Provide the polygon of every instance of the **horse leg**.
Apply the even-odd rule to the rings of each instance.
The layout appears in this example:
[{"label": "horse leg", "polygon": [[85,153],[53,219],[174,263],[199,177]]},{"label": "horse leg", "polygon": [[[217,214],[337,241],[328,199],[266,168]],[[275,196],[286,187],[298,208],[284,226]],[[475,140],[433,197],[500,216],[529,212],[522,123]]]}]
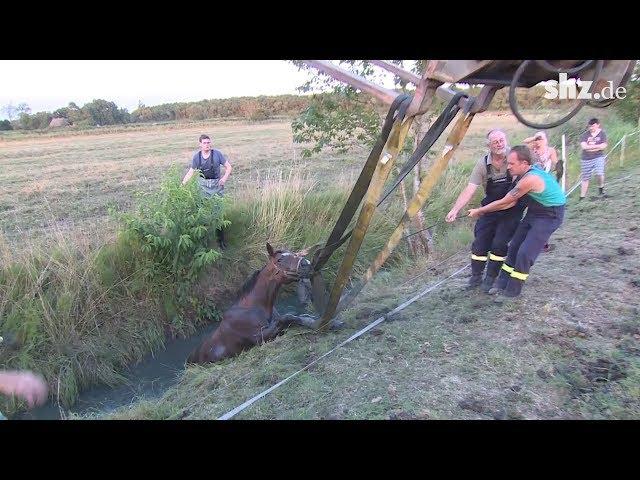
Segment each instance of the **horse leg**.
[{"label": "horse leg", "polygon": [[[291,314],[279,315],[275,309],[273,311],[273,318],[275,322],[281,325],[283,329],[292,325],[296,325],[311,329],[314,329],[318,318],[311,315],[305,314],[297,315]],[[341,329],[345,325],[343,321],[338,321],[337,319],[333,319],[330,325],[330,330],[336,330]]]},{"label": "horse leg", "polygon": [[312,328],[316,320],[313,316],[305,314],[300,315],[286,314],[278,317],[278,322],[284,325],[289,326],[294,324],[308,328]]},{"label": "horse leg", "polygon": [[256,343],[261,344],[267,341],[274,339],[284,328],[283,324],[282,324],[275,319],[273,319],[267,326],[261,327],[259,332],[256,335],[257,338]]}]

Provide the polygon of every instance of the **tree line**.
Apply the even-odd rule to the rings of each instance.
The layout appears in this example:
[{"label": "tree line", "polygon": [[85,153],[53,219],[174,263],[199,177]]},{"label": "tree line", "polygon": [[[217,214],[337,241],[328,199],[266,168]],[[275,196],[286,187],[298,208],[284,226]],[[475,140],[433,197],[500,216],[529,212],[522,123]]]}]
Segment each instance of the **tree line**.
[{"label": "tree line", "polygon": [[183,120],[189,121],[222,118],[240,118],[250,120],[264,120],[277,116],[288,116],[293,117],[301,113],[309,104],[309,98],[301,95],[281,95],[277,96],[243,97],[203,100],[196,102],[180,102],[149,106],[139,103],[138,108],[131,112],[124,108],[119,108],[114,102],[101,99],[94,100],[80,107],[72,101],[67,107],[60,108],[52,112],[42,112],[32,113],[29,107],[25,104],[14,106],[10,104],[1,109],[8,119],[0,122],[0,130],[35,130],[48,128],[52,118],[65,118],[71,126],[85,127],[148,122],[178,121]]},{"label": "tree line", "polygon": [[[365,94],[353,92],[348,93],[348,89],[336,89],[335,91],[310,95],[292,95],[245,97],[203,100],[196,102],[185,102],[169,103],[153,106],[146,106],[142,103],[131,113],[125,108],[119,108],[114,102],[101,99],[97,99],[80,107],[73,102],[52,112],[42,112],[32,113],[27,103],[21,103],[15,106],[11,104],[4,106],[0,111],[9,119],[0,121],[0,130],[36,130],[48,128],[52,118],[64,118],[71,125],[82,128],[87,127],[134,123],[176,121],[189,121],[222,118],[237,118],[256,121],[282,116],[301,119],[311,117],[320,108],[326,110],[327,106],[340,112],[346,112],[350,116],[358,116],[358,109],[353,106],[367,105],[370,113],[376,112],[383,115],[386,107]],[[637,69],[627,87],[628,100],[615,103],[615,108],[624,118],[635,122],[640,116],[640,73]],[[558,100],[548,100],[543,97],[545,90],[541,85],[524,91],[518,101],[521,108],[528,109],[551,109],[557,106]],[[497,92],[488,110],[509,110],[507,88]],[[473,86],[468,93],[476,94],[480,87]]]}]

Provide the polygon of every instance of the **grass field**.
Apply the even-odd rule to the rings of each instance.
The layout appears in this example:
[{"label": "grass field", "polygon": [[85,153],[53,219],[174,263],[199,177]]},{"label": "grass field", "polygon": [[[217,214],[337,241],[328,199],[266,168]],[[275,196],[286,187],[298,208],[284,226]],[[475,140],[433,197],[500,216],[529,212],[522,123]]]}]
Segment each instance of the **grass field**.
[{"label": "grass field", "polygon": [[[245,188],[258,188],[265,179],[281,174],[286,177],[294,170],[300,177],[310,179],[319,190],[329,184],[350,185],[358,174],[368,153],[364,148],[346,154],[324,153],[311,158],[302,158],[300,145],[293,145],[289,121],[251,124],[232,122],[202,124],[180,128],[161,126],[138,128],[134,131],[95,135],[56,136],[43,138],[36,136],[0,143],[0,217],[1,233],[12,247],[19,249],[32,242],[45,240],[57,232],[78,242],[91,242],[98,244],[108,238],[114,226],[107,214],[107,206],[114,205],[124,209],[132,205],[134,191],[154,187],[169,166],[177,164],[187,168],[192,154],[198,148],[197,139],[203,131],[213,137],[215,147],[222,149],[234,166],[234,173],[228,185],[228,194],[232,198],[242,195]],[[475,119],[461,152],[454,161],[464,161],[483,149],[484,133],[490,128],[501,127],[517,133],[526,131],[509,116],[486,114]]]},{"label": "grass field", "polygon": [[[94,383],[118,383],[120,369],[161,345],[172,330],[158,300],[139,293],[122,279],[115,285],[103,285],[104,273],[94,267],[101,248],[116,241],[117,224],[106,212],[110,205],[126,210],[135,206],[137,191],[156,189],[169,167],[178,165],[186,170],[200,134],[207,133],[234,165],[226,192],[231,201],[230,247],[199,289],[223,307],[248,273],[262,265],[265,239],[297,247],[325,240],[369,151],[359,148],[342,155],[329,151],[303,159],[300,145],[293,145],[289,121],[282,120],[259,123],[228,122],[153,125],[80,132],[0,136],[0,273],[5,284],[0,286],[0,334],[10,324],[32,333],[37,342],[23,345],[17,353],[0,350],[0,366],[29,367],[45,373],[54,394],[70,403],[80,390]],[[477,116],[450,168],[436,188],[424,214],[430,223],[441,219],[465,183],[473,161],[485,151],[485,133],[491,128],[505,128],[513,145],[532,133],[508,114],[488,113]],[[383,268],[371,289],[373,297],[363,296],[352,316],[362,319],[390,305],[410,290],[389,288],[465,246],[471,237],[470,223],[463,221],[451,227],[436,229],[436,250],[430,259],[409,260],[400,249],[389,264],[401,268]],[[400,215],[398,199],[387,215],[377,215],[355,272],[366,266]],[[260,374],[272,379],[337,339],[333,334],[311,340],[319,346],[303,355],[294,344],[292,362],[275,363]],[[261,360],[270,350],[258,349],[228,371],[231,376]],[[165,417],[163,407],[175,413],[176,404],[171,402],[155,406],[149,415]],[[188,383],[224,367],[216,366],[184,379]],[[627,151],[627,162],[632,165],[637,156],[637,141]],[[337,261],[335,256],[327,267],[329,279]],[[289,417],[317,415],[304,409]],[[577,176],[577,162],[570,166],[570,179]],[[229,405],[245,391],[235,391]],[[433,151],[440,152],[444,136]],[[180,335],[200,321],[195,319]],[[260,386],[252,380],[246,387]]]}]

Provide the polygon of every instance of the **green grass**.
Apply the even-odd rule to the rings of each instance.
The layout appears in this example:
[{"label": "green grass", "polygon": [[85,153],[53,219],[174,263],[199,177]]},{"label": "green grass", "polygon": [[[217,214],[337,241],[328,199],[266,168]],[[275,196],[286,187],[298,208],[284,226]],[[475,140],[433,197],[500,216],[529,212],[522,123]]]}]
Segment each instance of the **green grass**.
[{"label": "green grass", "polygon": [[[297,249],[326,239],[368,152],[357,149],[343,155],[330,152],[304,159],[299,155],[300,147],[292,145],[289,124],[279,121],[256,124],[209,123],[142,128],[131,131],[124,129],[101,135],[55,136],[43,139],[38,135],[0,144],[0,181],[5,188],[0,196],[0,334],[13,339],[0,347],[1,367],[30,368],[46,375],[53,397],[70,406],[80,391],[95,383],[118,384],[123,369],[173,336],[191,334],[204,320],[196,315],[177,325],[170,321],[161,300],[150,294],[148,284],[121,266],[131,262],[130,253],[117,239],[115,222],[107,215],[107,207],[132,208],[135,190],[155,188],[170,165],[186,165],[200,133],[205,130],[232,161],[235,169],[229,184],[230,248],[195,288],[197,296],[212,299],[222,310],[247,275],[266,261],[265,242]],[[415,354],[415,341],[430,354],[444,352],[446,360],[464,342],[477,336],[450,339],[450,329],[479,323],[477,307],[454,309],[457,320],[450,325],[437,320],[450,317],[446,308],[456,301],[452,298],[442,302],[442,312],[421,336],[404,338],[404,322],[389,323],[395,341],[408,351],[398,357],[392,340],[379,343],[380,354],[373,355],[365,349],[354,356],[355,365],[319,365],[303,376],[303,387],[289,387],[302,394],[303,404],[290,411],[293,418],[345,417],[352,418],[383,417],[383,410],[449,419],[457,413],[454,403],[442,411],[419,402],[420,388],[396,404],[384,398],[374,402],[389,385],[376,385],[370,399],[357,378],[370,378],[368,362],[381,366],[380,379],[395,378],[394,362],[405,361]],[[178,390],[167,393],[169,400],[145,404],[129,415],[147,418],[211,418],[246,395],[302,365],[348,336],[345,331],[319,335],[303,331],[292,331],[284,337],[211,369],[189,369]],[[351,329],[362,326],[369,315],[396,307],[399,298],[407,298],[423,284],[449,272],[454,264],[467,261],[466,252],[442,262],[471,241],[470,221],[462,220],[453,225],[438,225],[433,229],[435,250],[429,258],[409,259],[404,242],[361,295],[357,306],[344,313]],[[424,211],[427,225],[442,219],[464,185],[473,162],[484,149],[484,133],[493,126],[511,127],[519,136],[524,130],[507,117],[479,116]],[[363,272],[395,226],[402,210],[399,197],[375,216],[355,268],[356,276]],[[515,357],[497,344],[485,358],[466,352],[454,371],[467,371],[474,363],[484,361],[499,373],[507,370]],[[329,377],[346,372],[349,383],[338,384],[358,398],[360,407],[345,406],[347,414],[332,406],[346,404],[333,398],[334,380],[318,377],[318,371]],[[259,407],[251,418],[287,417],[284,408],[291,396],[275,396],[281,403]],[[192,403],[203,382],[206,387],[205,399],[222,399],[215,408]],[[327,266],[325,276],[331,281],[342,255],[339,249]],[[417,372],[406,380],[422,386],[431,373]],[[0,410],[11,411],[20,405],[2,405]],[[423,312],[409,308],[406,313],[418,317]],[[217,389],[220,384],[227,389],[221,394]],[[437,267],[425,274],[427,266]]]},{"label": "green grass", "polygon": [[[640,321],[635,280],[640,274],[637,253],[640,249],[638,190],[636,181],[614,181],[629,174],[640,178],[637,156],[633,164],[614,174],[609,190],[613,198],[603,202],[570,203],[567,221],[551,240],[557,249],[538,258],[520,304],[500,309],[485,295],[463,291],[466,278],[456,279],[405,309],[369,333],[337,351],[239,414],[237,419],[495,419],[640,419],[638,388],[640,357]],[[374,278],[345,316],[347,331],[322,334],[293,328],[283,337],[219,364],[187,369],[179,383],[160,399],[131,405],[106,418],[124,419],[213,419],[298,370],[380,315],[468,261],[464,252],[437,274],[423,273],[419,281],[412,280],[426,265],[387,270]]]}]

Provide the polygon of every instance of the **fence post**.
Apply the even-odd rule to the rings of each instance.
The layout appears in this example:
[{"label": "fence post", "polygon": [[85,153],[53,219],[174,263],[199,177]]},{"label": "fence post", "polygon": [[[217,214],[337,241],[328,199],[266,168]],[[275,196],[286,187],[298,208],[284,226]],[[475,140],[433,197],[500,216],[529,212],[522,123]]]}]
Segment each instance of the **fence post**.
[{"label": "fence post", "polygon": [[624,164],[624,160],[626,143],[626,134],[625,134],[622,139],[621,149],[620,160],[620,167],[622,168]]},{"label": "fence post", "polygon": [[565,134],[563,134],[562,137],[562,154],[563,168],[563,172],[561,182],[561,184],[563,192],[567,191],[566,190],[566,176],[568,168],[566,157],[566,145]]}]

